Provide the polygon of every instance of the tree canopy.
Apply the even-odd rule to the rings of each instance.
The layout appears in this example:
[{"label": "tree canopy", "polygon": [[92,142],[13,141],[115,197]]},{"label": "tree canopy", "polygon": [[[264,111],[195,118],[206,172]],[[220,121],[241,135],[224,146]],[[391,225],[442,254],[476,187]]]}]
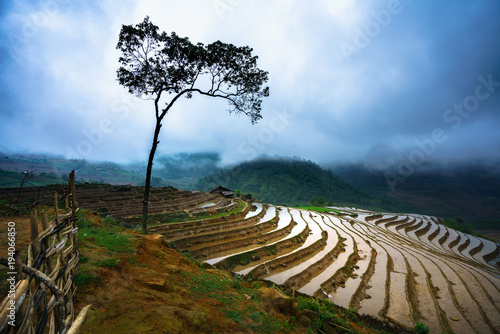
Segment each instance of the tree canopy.
[{"label": "tree canopy", "polygon": [[191,98],[194,93],[226,99],[229,103],[231,112],[242,113],[250,117],[252,124],[261,119],[261,108],[262,98],[269,95],[269,87],[261,87],[268,81],[268,72],[261,70],[257,67],[257,56],[252,55],[252,48],[247,46],[239,47],[219,41],[206,45],[200,43],[194,44],[186,37],[179,37],[174,31],[170,35],[162,31],[146,17],[142,23],[135,25],[123,25],[117,47],[123,54],[119,59],[121,65],[117,72],[118,80],[120,84],[127,88],[130,93],[142,98],[149,98],[159,101],[165,93],[173,96],[163,107],[156,110],[156,116],[161,119],[180,96]]}]

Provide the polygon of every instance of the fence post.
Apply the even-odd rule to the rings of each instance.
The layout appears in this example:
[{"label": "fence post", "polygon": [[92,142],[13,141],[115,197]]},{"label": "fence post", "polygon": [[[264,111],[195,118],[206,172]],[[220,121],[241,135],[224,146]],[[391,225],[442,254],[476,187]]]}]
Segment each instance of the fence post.
[{"label": "fence post", "polygon": [[59,225],[59,218],[58,205],[58,201],[57,192],[54,191],[53,194],[53,198],[55,214],[55,220],[56,226]]},{"label": "fence post", "polygon": [[[42,226],[43,230],[46,230],[49,226],[49,224],[47,214],[48,213],[44,212],[42,214]],[[46,259],[47,263],[47,273],[53,272],[51,271],[53,270],[52,263],[52,256],[50,256]],[[45,237],[42,242],[43,242],[44,246],[44,249],[47,250],[49,246],[49,238]]]},{"label": "fence post", "polygon": [[30,217],[31,237],[31,241],[33,248],[33,259],[36,259],[40,251],[40,245],[38,239],[38,216],[37,210],[38,209],[34,208],[31,211]]}]

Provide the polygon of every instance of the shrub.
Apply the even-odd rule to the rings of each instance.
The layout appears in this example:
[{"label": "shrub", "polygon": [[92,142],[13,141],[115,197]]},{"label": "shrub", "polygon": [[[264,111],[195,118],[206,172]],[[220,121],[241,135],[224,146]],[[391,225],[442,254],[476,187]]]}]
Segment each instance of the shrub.
[{"label": "shrub", "polygon": [[75,284],[78,288],[79,287],[89,284],[93,281],[95,277],[91,274],[93,273],[78,273],[75,278]]},{"label": "shrub", "polygon": [[419,322],[415,327],[415,329],[418,334],[422,334],[429,333],[429,329],[427,325],[424,324]]}]

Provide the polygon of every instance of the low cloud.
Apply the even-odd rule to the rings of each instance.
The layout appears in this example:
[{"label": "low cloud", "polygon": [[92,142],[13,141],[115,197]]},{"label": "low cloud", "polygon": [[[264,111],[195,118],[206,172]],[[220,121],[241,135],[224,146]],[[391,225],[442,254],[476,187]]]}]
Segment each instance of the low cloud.
[{"label": "low cloud", "polygon": [[[405,0],[376,1],[359,5],[350,1],[305,3],[298,1],[194,1],[187,4],[171,1],[90,1],[78,3],[63,0],[29,1],[2,1],[0,9],[0,62],[1,68],[0,151],[45,152],[92,160],[110,160],[121,162],[146,159],[151,144],[154,119],[152,102],[131,97],[115,80],[118,55],[115,46],[121,24],[139,23],[147,14],[163,30],[190,37],[193,42],[209,43],[216,40],[251,46],[259,57],[259,66],[270,73],[271,96],[263,102],[263,120],[253,127],[245,117],[228,116],[224,101],[203,98],[181,101],[166,118],[160,138],[159,153],[211,151],[221,152],[223,162],[230,163],[250,159],[261,154],[301,157],[319,162],[364,161],[375,166],[393,163],[402,157],[407,160],[419,146],[414,143],[432,139],[433,130],[442,129],[447,140],[436,144],[432,153],[425,156],[426,162],[495,161],[499,158],[500,87],[500,22],[496,16],[500,9],[500,2],[430,3]],[[464,105],[480,83],[479,76],[493,82],[489,96],[454,128],[455,122],[446,122],[446,112],[456,104]],[[347,58],[343,45],[354,45],[355,49]]]}]

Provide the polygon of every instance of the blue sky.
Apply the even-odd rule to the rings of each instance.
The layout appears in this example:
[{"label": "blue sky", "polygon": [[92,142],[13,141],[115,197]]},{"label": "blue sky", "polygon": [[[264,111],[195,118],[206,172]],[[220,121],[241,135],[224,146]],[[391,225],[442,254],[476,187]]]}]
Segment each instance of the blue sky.
[{"label": "blue sky", "polygon": [[416,164],[428,162],[452,163],[474,161],[499,161],[500,154],[500,2],[495,0],[473,1],[359,1],[345,0],[289,1],[200,0],[182,1],[84,1],[50,0],[43,1],[3,0],[0,5],[0,151],[62,154],[68,157],[122,162],[145,160],[150,148],[154,124],[153,103],[130,96],[115,80],[119,54],[115,47],[121,25],[140,23],[146,15],[162,30],[189,37],[191,41],[207,43],[219,40],[237,45],[249,45],[259,57],[259,68],[269,71],[271,95],[263,103],[263,119],[253,127],[248,118],[228,115],[225,101],[201,97],[180,101],[165,119],[160,138],[159,153],[214,151],[221,153],[225,163],[251,159],[261,154],[303,157],[320,163],[339,162],[361,162],[380,168],[404,159]]}]

